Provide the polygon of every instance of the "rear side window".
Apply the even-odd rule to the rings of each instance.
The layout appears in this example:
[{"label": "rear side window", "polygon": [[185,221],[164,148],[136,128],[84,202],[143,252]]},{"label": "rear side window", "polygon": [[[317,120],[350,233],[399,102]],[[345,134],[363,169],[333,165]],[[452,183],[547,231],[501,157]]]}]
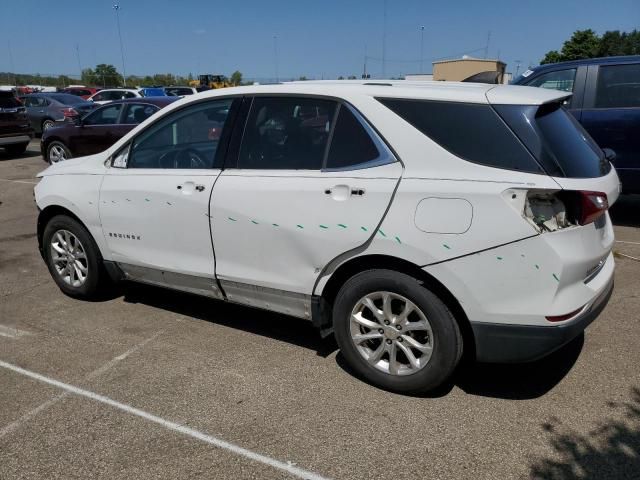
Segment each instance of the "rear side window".
[{"label": "rear side window", "polygon": [[615,108],[640,107],[640,64],[629,64],[627,65],[620,65],[600,66],[598,74],[595,108]]},{"label": "rear side window", "polygon": [[567,69],[549,72],[536,77],[526,84],[528,86],[552,89],[569,92],[573,91],[574,84],[576,73],[576,68],[572,69]]},{"label": "rear side window", "polygon": [[611,168],[602,151],[589,135],[571,114],[566,111],[559,103],[553,103],[540,106],[496,105],[495,109],[513,130],[551,176],[575,178],[593,178],[607,174]]},{"label": "rear side window", "polygon": [[288,169],[321,170],[337,102],[322,99],[295,97],[255,97],[245,127],[237,167],[241,169]]},{"label": "rear side window", "polygon": [[339,111],[338,116],[334,130],[326,164],[326,169],[340,169],[368,163],[377,159],[380,154],[372,139],[362,124],[346,106],[341,106]]},{"label": "rear side window", "polygon": [[490,105],[432,101],[378,98],[378,100],[428,137],[453,154],[467,161],[493,167],[532,173],[544,173],[541,167],[513,133],[496,113]]}]

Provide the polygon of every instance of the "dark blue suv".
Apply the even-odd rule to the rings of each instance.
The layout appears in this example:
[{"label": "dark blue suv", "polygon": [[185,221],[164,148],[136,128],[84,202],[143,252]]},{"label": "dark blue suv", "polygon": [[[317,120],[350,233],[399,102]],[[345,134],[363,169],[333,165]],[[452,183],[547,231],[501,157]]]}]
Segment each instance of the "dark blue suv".
[{"label": "dark blue suv", "polygon": [[623,193],[640,193],[640,56],[620,56],[580,60],[539,66],[526,71],[511,83],[516,84],[561,90],[574,93],[565,106],[580,122],[601,148],[610,148],[617,154],[614,164],[621,180]]}]

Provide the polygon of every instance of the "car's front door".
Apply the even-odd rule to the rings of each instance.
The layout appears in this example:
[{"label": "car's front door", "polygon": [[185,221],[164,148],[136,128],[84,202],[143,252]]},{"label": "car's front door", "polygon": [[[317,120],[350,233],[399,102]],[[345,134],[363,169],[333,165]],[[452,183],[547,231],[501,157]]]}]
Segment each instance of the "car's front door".
[{"label": "car's front door", "polygon": [[[303,297],[311,294],[317,279],[327,264],[340,255],[362,245],[374,235],[393,234],[377,231],[402,172],[401,165],[358,113],[347,105],[323,98],[286,96],[272,97],[257,96],[252,101],[240,147],[235,154],[230,153],[224,170],[217,181],[212,196],[212,233],[216,255],[216,274],[230,300],[268,308],[299,316],[308,316]],[[229,152],[236,151],[233,141]]]},{"label": "car's front door", "polygon": [[233,99],[212,99],[189,105],[173,112],[149,126],[114,156],[115,167],[110,168],[103,181],[100,196],[100,213],[104,235],[112,257],[130,277],[151,283],[162,284],[206,294],[214,294],[214,260],[209,221],[209,203],[213,185],[220,172],[221,157],[225,140],[211,133],[228,125]]},{"label": "car's front door", "polygon": [[71,140],[69,145],[74,156],[78,156],[94,154],[103,151],[109,147],[119,138],[114,135],[114,130],[118,125],[123,107],[122,102],[101,107],[84,117],[80,126],[76,127],[76,131]]}]

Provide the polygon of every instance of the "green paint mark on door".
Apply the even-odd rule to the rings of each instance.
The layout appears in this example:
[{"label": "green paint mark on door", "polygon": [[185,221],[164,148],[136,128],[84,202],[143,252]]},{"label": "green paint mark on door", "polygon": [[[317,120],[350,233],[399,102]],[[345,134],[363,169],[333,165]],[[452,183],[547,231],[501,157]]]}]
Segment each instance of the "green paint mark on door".
[{"label": "green paint mark on door", "polygon": [[328,229],[329,227],[325,225],[321,225],[323,224],[319,225],[320,228],[324,229]]},{"label": "green paint mark on door", "polygon": [[360,227],[361,229],[362,230],[366,232],[368,231],[366,227],[362,226]]},{"label": "green paint mark on door", "polygon": [[256,221],[254,220],[253,220],[251,220],[252,223],[256,225],[260,224]]},{"label": "green paint mark on door", "polygon": [[382,229],[379,229],[378,231],[383,237],[387,237],[387,236]]},{"label": "green paint mark on door", "polygon": [[503,260],[503,257],[499,256],[495,257],[498,259],[496,260]]},{"label": "green paint mark on door", "polygon": [[303,228],[305,227],[299,224],[297,224],[297,227],[301,229],[305,229]]},{"label": "green paint mark on door", "polygon": [[279,227],[279,224],[273,223],[272,222],[272,226],[277,227]]},{"label": "green paint mark on door", "polygon": [[443,244],[443,247],[450,250],[451,248],[449,245],[445,244]]},{"label": "green paint mark on door", "polygon": [[552,273],[553,278],[557,281],[559,282],[559,280],[558,276],[554,273],[553,275]]},{"label": "green paint mark on door", "polygon": [[402,243],[398,236],[395,236],[396,241],[400,244]]},{"label": "green paint mark on door", "polygon": [[339,227],[346,229],[348,227],[344,224],[338,224]]},{"label": "green paint mark on door", "polygon": [[535,268],[539,270],[540,268],[538,264],[535,264]]},{"label": "green paint mark on door", "polygon": [[228,220],[236,222],[234,221],[238,221],[234,218],[230,217],[228,217]]}]

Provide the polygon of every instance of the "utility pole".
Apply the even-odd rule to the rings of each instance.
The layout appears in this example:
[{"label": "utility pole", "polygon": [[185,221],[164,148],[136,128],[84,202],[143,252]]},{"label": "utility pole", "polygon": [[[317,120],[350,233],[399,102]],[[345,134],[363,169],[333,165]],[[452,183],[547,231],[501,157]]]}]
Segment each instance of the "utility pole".
[{"label": "utility pole", "polygon": [[278,44],[277,40],[278,40],[276,35],[273,36],[274,44],[274,64],[275,70],[276,82],[279,82],[278,58]]},{"label": "utility pole", "polygon": [[421,34],[420,49],[420,72],[422,75],[423,71],[423,67],[424,49],[424,33],[425,27],[424,25],[420,27]]},{"label": "utility pole", "polygon": [[487,36],[487,40],[484,53],[484,59],[487,59],[488,57],[489,46],[491,37],[491,31],[489,31]]},{"label": "utility pole", "polygon": [[80,81],[82,81],[82,68],[80,58],[79,49],[79,45],[77,42],[75,46],[76,48],[76,53],[78,64],[80,76]]},{"label": "utility pole", "polygon": [[364,62],[362,78],[365,79],[367,79],[367,63],[368,59],[367,52],[367,45],[365,44],[364,58]]},{"label": "utility pole", "polygon": [[383,28],[382,51],[382,78],[385,79],[386,77],[386,46],[387,24],[387,0],[383,0]]},{"label": "utility pole", "polygon": [[[9,61],[11,72],[9,72],[13,74],[13,85],[16,86],[16,74],[14,68],[11,44],[10,40],[8,40],[8,51]],[[8,83],[11,84],[10,77],[9,73],[7,76]]]},{"label": "utility pole", "polygon": [[126,87],[126,73],[124,56],[124,52],[122,40],[121,33],[119,18],[119,8],[120,8],[118,4],[114,4],[113,7],[115,11],[116,15],[117,27],[119,39],[121,54],[122,65],[123,71],[123,79],[124,87]]},{"label": "utility pole", "polygon": [[515,78],[516,76],[517,78],[521,63],[521,60],[515,60],[516,65]]}]

